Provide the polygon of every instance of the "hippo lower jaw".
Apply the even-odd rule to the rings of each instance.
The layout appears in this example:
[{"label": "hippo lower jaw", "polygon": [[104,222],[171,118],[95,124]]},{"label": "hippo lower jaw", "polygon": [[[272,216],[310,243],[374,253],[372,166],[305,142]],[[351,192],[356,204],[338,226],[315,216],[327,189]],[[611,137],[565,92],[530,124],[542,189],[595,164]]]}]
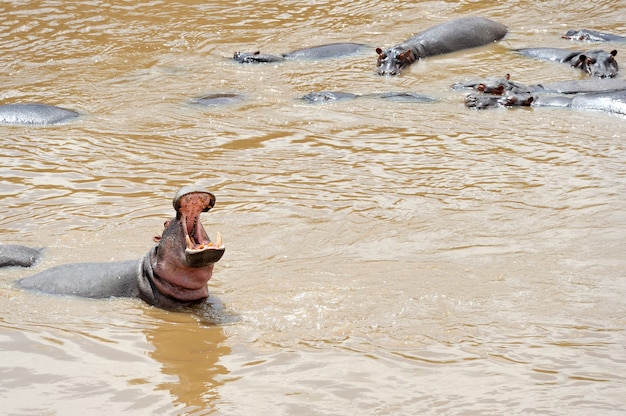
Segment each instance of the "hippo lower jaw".
[{"label": "hippo lower jaw", "polygon": [[186,237],[186,242],[187,246],[185,250],[185,254],[186,260],[190,267],[203,267],[208,264],[218,262],[224,254],[225,250],[220,233],[218,231],[215,244],[213,242],[203,243],[199,245],[195,245],[192,241],[188,234]]},{"label": "hippo lower jaw", "polygon": [[200,215],[210,210],[215,203],[215,197],[204,189],[196,187],[184,187],[178,191],[172,202],[177,216],[166,222],[164,231],[150,255],[150,273],[154,276],[153,283],[162,294],[181,301],[193,301],[202,299],[208,296],[207,282],[211,279],[214,264],[221,259],[225,251],[221,237],[218,232],[215,244],[211,241],[200,220]]}]

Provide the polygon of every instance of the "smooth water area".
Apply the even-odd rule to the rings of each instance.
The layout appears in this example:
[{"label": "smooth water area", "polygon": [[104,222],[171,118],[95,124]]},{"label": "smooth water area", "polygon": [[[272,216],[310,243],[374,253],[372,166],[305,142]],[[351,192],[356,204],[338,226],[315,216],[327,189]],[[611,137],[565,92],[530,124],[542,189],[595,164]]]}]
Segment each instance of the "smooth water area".
[{"label": "smooth water area", "polygon": [[[623,415],[626,404],[626,120],[622,116],[555,108],[470,110],[463,103],[466,92],[449,89],[454,82],[509,73],[514,80],[528,84],[586,77],[571,67],[517,56],[511,49],[534,46],[618,50],[618,63],[626,54],[624,44],[580,44],[559,38],[566,30],[584,27],[626,35],[623,2],[405,1],[338,1],[0,2],[0,103],[43,102],[81,111],[80,119],[57,127],[0,126],[0,242],[46,247],[44,259],[32,269],[0,270],[0,407],[5,415],[123,414],[196,415]],[[217,204],[202,220],[212,238],[220,231],[227,248],[209,283],[211,296],[205,305],[190,311],[163,311],[133,299],[89,300],[27,293],[13,286],[18,278],[61,263],[140,259],[172,214],[171,199],[178,188],[197,182],[216,194]],[[397,78],[375,75],[375,46],[388,47],[438,23],[466,15],[482,15],[507,25],[510,33],[500,43],[419,61]],[[365,53],[338,59],[242,66],[229,60],[236,50],[275,54],[331,42],[363,42],[373,47]],[[367,98],[311,105],[297,98],[323,89],[363,94],[392,91],[417,92],[437,99],[435,103],[406,103]],[[193,104],[192,99],[214,93],[242,94],[241,103],[210,107]]]}]

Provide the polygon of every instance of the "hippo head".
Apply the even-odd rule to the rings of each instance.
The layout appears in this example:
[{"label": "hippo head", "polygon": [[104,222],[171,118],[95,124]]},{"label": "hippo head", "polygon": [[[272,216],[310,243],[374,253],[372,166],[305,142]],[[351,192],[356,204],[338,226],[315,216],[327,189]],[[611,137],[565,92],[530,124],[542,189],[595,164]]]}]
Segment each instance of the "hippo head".
[{"label": "hippo head", "polygon": [[406,49],[398,47],[394,47],[384,51],[380,48],[376,48],[376,52],[378,55],[376,74],[383,75],[399,75],[404,68],[417,60],[417,57],[412,53],[411,49]]},{"label": "hippo head", "polygon": [[609,53],[602,50],[593,50],[578,55],[571,60],[571,66],[582,69],[582,70],[592,76],[602,78],[612,78],[616,76],[618,72],[618,65],[615,58],[617,51],[613,50]]},{"label": "hippo head", "polygon": [[533,103],[535,97],[529,94],[521,94],[507,93],[502,95],[476,94],[471,94],[466,97],[465,104],[468,108],[484,109],[498,107],[529,106]]},{"label": "hippo head", "polygon": [[173,206],[176,212],[176,216],[165,223],[165,229],[160,237],[154,237],[158,243],[152,251],[150,261],[154,278],[153,282],[160,292],[173,298],[184,301],[192,301],[206,298],[208,294],[207,282],[211,279],[214,265],[224,254],[225,248],[218,233],[215,243],[211,241],[200,221],[200,213],[209,211],[215,205],[215,196],[201,187],[193,186],[180,188],[173,199]]},{"label": "hippo head", "polygon": [[239,51],[234,53],[233,60],[240,63],[262,63],[279,62],[285,59],[284,57],[268,54],[261,54],[260,51],[250,52],[243,52]]}]

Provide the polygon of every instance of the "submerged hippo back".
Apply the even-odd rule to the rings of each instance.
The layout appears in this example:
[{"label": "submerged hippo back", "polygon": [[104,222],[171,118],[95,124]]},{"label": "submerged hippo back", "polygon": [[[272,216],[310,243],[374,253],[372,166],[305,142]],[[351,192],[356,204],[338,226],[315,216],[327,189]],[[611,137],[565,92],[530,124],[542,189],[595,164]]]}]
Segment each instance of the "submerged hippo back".
[{"label": "submerged hippo back", "polygon": [[300,49],[284,54],[282,55],[288,59],[324,59],[345,56],[361,52],[367,47],[367,45],[356,43],[351,43],[335,43]]},{"label": "submerged hippo back", "polygon": [[33,124],[42,125],[59,124],[80,115],[75,111],[59,107],[44,104],[30,103],[19,103],[13,104],[0,105],[0,124],[17,124],[28,125]]},{"label": "submerged hippo back", "polygon": [[507,32],[506,26],[492,20],[480,17],[467,17],[465,18],[457,19],[428,29],[418,34],[407,40],[406,44],[417,44],[421,45],[421,57],[443,54],[484,45],[494,42],[503,38]]}]

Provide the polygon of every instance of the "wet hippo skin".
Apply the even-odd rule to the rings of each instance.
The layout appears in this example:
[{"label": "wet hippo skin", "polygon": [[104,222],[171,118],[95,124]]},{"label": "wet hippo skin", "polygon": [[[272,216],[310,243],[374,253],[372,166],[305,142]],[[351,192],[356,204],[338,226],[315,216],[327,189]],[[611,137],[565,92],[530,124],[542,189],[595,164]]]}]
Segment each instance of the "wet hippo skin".
[{"label": "wet hippo skin", "polygon": [[63,123],[79,116],[79,113],[73,110],[45,104],[33,103],[15,103],[11,104],[0,105],[0,124],[31,125],[51,125]]},{"label": "wet hippo skin", "polygon": [[484,45],[500,40],[506,35],[507,29],[504,25],[483,17],[463,17],[435,26],[420,33],[393,47],[386,49],[377,48],[378,59],[376,72],[380,75],[399,75],[402,70],[421,58],[448,53]]},{"label": "wet hippo skin", "polygon": [[211,279],[214,265],[222,256],[225,250],[219,234],[214,244],[210,239],[200,221],[200,214],[211,209],[215,203],[215,196],[201,187],[191,186],[180,188],[172,202],[177,215],[165,223],[165,229],[160,237],[155,238],[158,242],[142,259],[108,263],[78,263],[57,266],[18,281],[18,287],[56,295],[69,295],[93,298],[122,297],[137,297],[152,305],[163,307],[171,307],[201,301],[208,296],[207,282]]}]

